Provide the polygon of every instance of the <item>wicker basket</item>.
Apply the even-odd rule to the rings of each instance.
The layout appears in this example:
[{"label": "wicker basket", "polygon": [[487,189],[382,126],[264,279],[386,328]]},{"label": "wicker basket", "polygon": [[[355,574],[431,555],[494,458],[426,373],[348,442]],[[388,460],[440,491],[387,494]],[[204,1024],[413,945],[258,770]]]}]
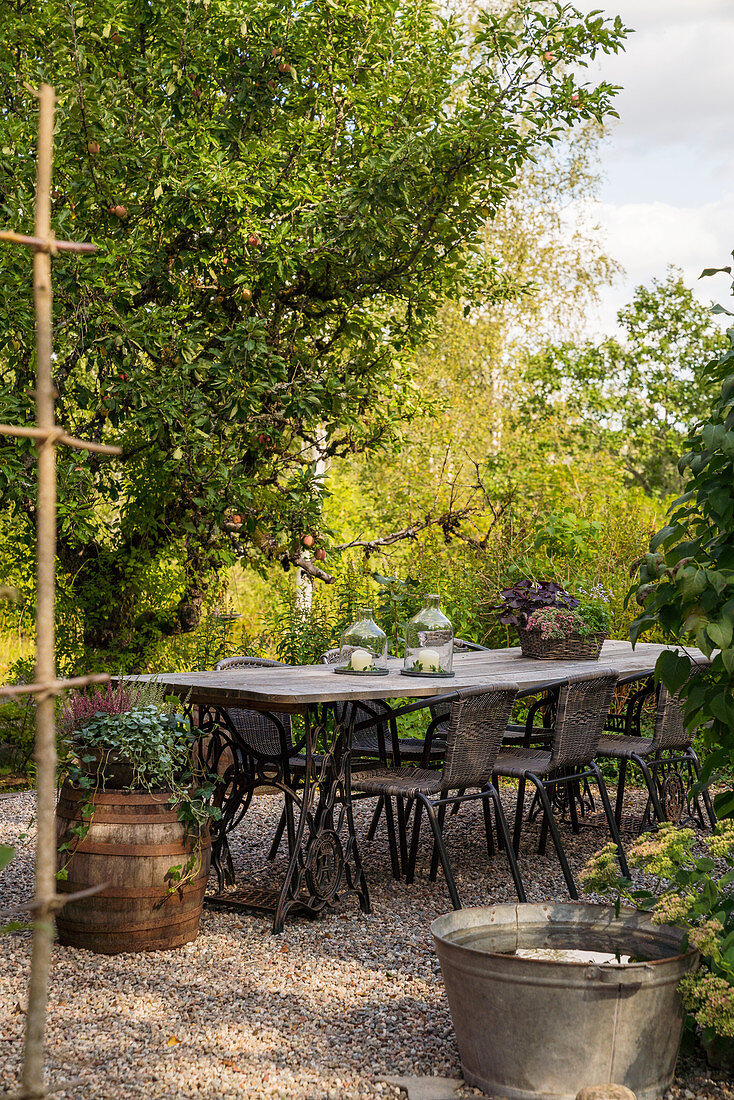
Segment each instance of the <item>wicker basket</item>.
[{"label": "wicker basket", "polygon": [[599,658],[603,642],[607,635],[603,632],[584,636],[574,633],[563,639],[544,639],[539,631],[531,631],[516,627],[523,656],[548,660],[595,660]]}]

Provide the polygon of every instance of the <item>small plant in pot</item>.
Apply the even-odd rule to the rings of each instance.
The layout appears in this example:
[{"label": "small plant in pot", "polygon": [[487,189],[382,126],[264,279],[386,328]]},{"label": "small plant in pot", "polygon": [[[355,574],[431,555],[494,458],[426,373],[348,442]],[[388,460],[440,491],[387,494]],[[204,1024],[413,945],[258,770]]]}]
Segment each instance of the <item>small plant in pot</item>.
[{"label": "small plant in pot", "polygon": [[502,624],[514,626],[518,635],[523,656],[544,659],[597,659],[611,623],[609,604],[611,594],[599,583],[588,589],[580,588],[575,596],[555,582],[524,580],[501,591],[502,601],[493,608]]},{"label": "small plant in pot", "polygon": [[122,682],[115,687],[71,696],[61,714],[62,749],[61,784],[57,812],[59,890],[73,893],[95,889],[95,893],[65,905],[57,920],[60,942],[106,953],[169,948],[189,941],[197,935],[209,867],[210,851],[209,823],[220,814],[211,802],[214,786],[197,762],[197,738],[189,720],[177,711],[178,700],[166,699],[156,683],[139,685]]},{"label": "small plant in pot", "polygon": [[637,871],[634,882],[619,875],[614,846],[608,845],[591,858],[581,876],[585,891],[602,895],[614,902],[617,908],[625,901],[651,913],[655,924],[674,926],[685,931],[684,945],[698,950],[701,961],[700,970],[685,976],[679,986],[689,1028],[697,1035],[711,1065],[734,1072],[734,820],[725,820],[719,824],[712,836],[700,838],[691,830],[664,823],[658,831],[639,840],[628,852],[629,865]]}]

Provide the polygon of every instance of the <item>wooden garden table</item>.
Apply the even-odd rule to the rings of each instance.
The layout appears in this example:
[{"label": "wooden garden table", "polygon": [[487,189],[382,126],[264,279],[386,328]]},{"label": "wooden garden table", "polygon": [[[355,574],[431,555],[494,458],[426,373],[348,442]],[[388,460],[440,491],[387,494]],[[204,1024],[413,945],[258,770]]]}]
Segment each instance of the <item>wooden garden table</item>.
[{"label": "wooden garden table", "polygon": [[[302,784],[295,790],[286,761],[270,760],[260,768],[261,781],[278,787],[301,808],[294,843],[282,889],[274,898],[273,932],[282,932],[287,912],[295,906],[316,914],[346,895],[355,894],[364,913],[369,911],[369,894],[361,863],[353,821],[350,782],[351,720],[328,731],[325,715],[330,707],[374,699],[425,698],[426,702],[459,689],[490,689],[494,683],[516,681],[523,695],[561,681],[571,673],[592,669],[592,663],[584,660],[540,660],[522,657],[520,648],[457,653],[454,658],[455,676],[449,680],[401,676],[402,661],[392,661],[390,674],[376,677],[339,675],[328,665],[269,667],[155,675],[139,679],[154,679],[171,693],[187,698],[190,709],[196,708],[208,765],[213,771],[226,751],[239,758],[252,756],[226,715],[228,707],[304,715],[306,730],[291,752],[305,755]],[[610,640],[604,643],[598,665],[615,669],[621,680],[643,677],[652,672],[663,645],[639,642],[634,650],[629,642]],[[705,656],[696,649],[687,651],[695,661],[706,662]],[[242,907],[252,907],[253,901],[243,900]],[[223,870],[217,865],[221,885]]]}]

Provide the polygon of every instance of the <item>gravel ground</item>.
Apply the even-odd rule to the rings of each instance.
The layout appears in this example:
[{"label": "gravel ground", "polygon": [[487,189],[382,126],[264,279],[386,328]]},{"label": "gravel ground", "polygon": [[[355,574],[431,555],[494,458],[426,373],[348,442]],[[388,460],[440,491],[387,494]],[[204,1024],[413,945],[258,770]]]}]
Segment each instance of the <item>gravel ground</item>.
[{"label": "gravel ground", "polygon": [[[443,879],[428,882],[428,829],[414,886],[391,880],[384,829],[368,844],[369,803],[357,807],[357,822],[372,901],[372,914],[363,916],[352,898],[318,921],[291,917],[281,938],[271,936],[267,918],[204,910],[198,940],[176,951],[107,956],[55,946],[48,1018],[48,1080],[69,1083],[54,1093],[61,1100],[280,1098],[288,1100],[381,1100],[401,1094],[379,1080],[382,1075],[435,1075],[460,1078],[458,1053],[429,931],[430,920],[450,909]],[[446,838],[464,905],[516,900],[503,855],[487,864],[478,806],[469,803],[450,823]],[[0,960],[0,1095],[17,1085],[29,960],[29,933],[3,936]],[[28,897],[32,891],[33,794],[0,798],[0,842],[13,843],[24,833],[17,856],[0,878],[0,910]],[[277,797],[258,798],[231,843],[237,869],[269,878],[265,855],[281,809]],[[533,853],[533,829],[528,830],[520,867],[530,901],[567,900],[556,857]],[[734,1100],[734,1085],[699,1061],[681,1059],[677,1081],[666,1100]],[[566,831],[567,851],[575,872],[607,837],[605,832],[584,828],[578,838]]]}]

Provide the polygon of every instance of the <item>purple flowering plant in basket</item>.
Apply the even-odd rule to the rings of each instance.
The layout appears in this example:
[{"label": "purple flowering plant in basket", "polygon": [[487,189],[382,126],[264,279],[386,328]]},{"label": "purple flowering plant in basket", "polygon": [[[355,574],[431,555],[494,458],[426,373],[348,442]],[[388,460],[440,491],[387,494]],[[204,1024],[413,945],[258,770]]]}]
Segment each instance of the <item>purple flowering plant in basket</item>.
[{"label": "purple flowering plant in basket", "polygon": [[580,606],[580,600],[569,593],[558,583],[551,581],[537,581],[523,579],[512,586],[501,590],[501,602],[489,608],[496,613],[500,623],[526,630],[530,615],[542,608],[557,608],[572,611]]}]

